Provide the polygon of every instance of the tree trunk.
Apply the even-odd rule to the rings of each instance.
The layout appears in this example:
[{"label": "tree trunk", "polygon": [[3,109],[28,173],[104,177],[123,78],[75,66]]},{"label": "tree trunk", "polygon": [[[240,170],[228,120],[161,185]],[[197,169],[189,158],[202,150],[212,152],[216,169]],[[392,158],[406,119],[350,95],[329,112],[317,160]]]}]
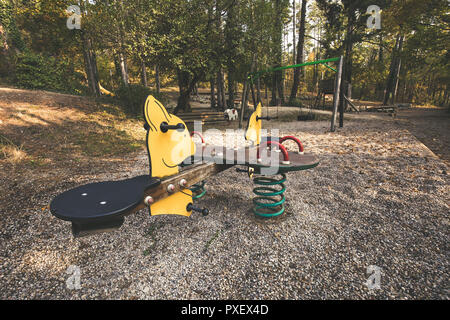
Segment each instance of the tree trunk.
[{"label": "tree trunk", "polygon": [[396,101],[398,90],[399,82],[399,78],[401,66],[401,60],[399,57],[398,61],[397,68],[395,76],[394,88],[393,91],[391,103],[393,105]]},{"label": "tree trunk", "polygon": [[447,106],[448,108],[449,104],[449,98],[448,89],[446,85],[446,87],[444,97],[443,106]]},{"label": "tree trunk", "polygon": [[221,73],[217,72],[215,82],[216,80],[217,90],[217,107],[218,109],[222,109],[223,108],[222,101],[222,94],[221,90],[222,90],[220,82],[220,74]]},{"label": "tree trunk", "polygon": [[262,101],[261,96],[261,82],[259,77],[258,77],[256,86],[257,88],[257,101],[258,103]]},{"label": "tree trunk", "polygon": [[229,73],[228,76],[228,100],[227,107],[229,108],[233,108],[234,94],[235,96],[234,89],[234,80],[232,79],[233,75]]},{"label": "tree trunk", "polygon": [[155,81],[156,91],[159,95],[161,87],[160,80],[160,73],[159,66],[160,65],[156,64],[155,69]]},{"label": "tree trunk", "polygon": [[[253,84],[247,78],[244,83],[243,95],[242,97],[241,112],[239,122],[239,128],[243,128],[242,127],[245,111],[247,109],[248,99],[249,92],[250,86],[253,87]],[[252,62],[250,70],[251,74],[255,70],[256,66],[256,54],[254,54],[252,60]],[[252,90],[253,96],[253,100],[254,98],[255,100],[253,91]],[[256,108],[256,105],[253,106]]]},{"label": "tree trunk", "polygon": [[352,80],[352,65],[353,43],[353,29],[355,21],[354,12],[353,10],[348,10],[348,21],[345,42],[345,52],[343,68],[343,80],[341,83],[341,93],[342,95],[346,94],[348,90],[348,86],[351,86]]},{"label": "tree trunk", "polygon": [[[319,40],[319,41],[315,43],[313,50],[314,54],[314,60],[320,60],[319,54],[320,52],[320,28],[319,26],[317,35],[316,35]],[[317,92],[318,86],[318,65],[314,65],[313,68],[313,80],[312,78],[313,85],[312,83],[313,92]]]},{"label": "tree trunk", "polygon": [[120,68],[119,58],[117,52],[114,52],[113,55],[114,64],[115,68],[115,78],[114,80],[116,84],[120,86],[121,73]]},{"label": "tree trunk", "polygon": [[[301,19],[299,31],[299,37],[297,47],[297,57],[296,64],[302,64],[304,60],[303,56],[304,48],[305,33],[306,25],[306,12],[307,0],[302,0],[301,15]],[[297,93],[299,88],[300,80],[304,75],[303,69],[299,68],[294,68],[294,76],[293,85],[291,89],[291,92],[289,100],[290,104],[294,102],[297,96]]]},{"label": "tree trunk", "polygon": [[251,91],[252,95],[252,98],[253,106],[256,107],[258,102],[257,103],[255,92],[254,86],[255,87],[253,83],[251,83],[250,86]]},{"label": "tree trunk", "polygon": [[390,94],[392,86],[393,76],[396,60],[396,53],[399,42],[400,35],[397,35],[395,44],[393,50],[392,49],[391,61],[389,69],[389,74],[386,83],[383,100],[383,105],[386,105],[389,99]]},{"label": "tree trunk", "polygon": [[278,101],[277,94],[278,90],[277,89],[277,78],[276,73],[273,73],[272,76],[271,96],[271,100],[270,104],[273,106],[278,105]]},{"label": "tree trunk", "polygon": [[217,100],[218,108],[222,110],[223,112],[225,109],[225,90],[224,85],[223,74],[221,69],[220,68],[217,74],[217,89],[218,95]]},{"label": "tree trunk", "polygon": [[147,87],[148,85],[147,74],[146,70],[146,66],[144,60],[142,60],[141,63],[141,82],[143,86]]},{"label": "tree trunk", "polygon": [[8,45],[7,38],[6,28],[4,28],[0,20],[0,44],[2,49],[0,52],[1,54],[5,54],[7,53],[9,49]]},{"label": "tree trunk", "polygon": [[222,90],[221,89],[222,101],[222,105],[225,110],[226,107],[226,98],[225,83],[224,74],[222,70],[221,69],[220,75]]},{"label": "tree trunk", "polygon": [[404,39],[404,35],[398,35],[394,49],[392,53],[392,57],[389,75],[387,80],[383,103],[385,105],[387,104],[390,98],[391,94],[393,94],[396,89],[397,81],[401,65],[401,58],[400,56],[402,49]]},{"label": "tree trunk", "polygon": [[[275,0],[275,15],[276,13],[275,22],[275,32],[274,36],[275,50],[274,58],[275,56],[275,67],[280,67],[282,64],[282,43],[283,35],[282,6],[282,0]],[[274,78],[276,82],[276,86],[274,86],[274,89],[277,89],[281,103],[284,103],[283,80],[283,72],[280,70],[274,72]]]},{"label": "tree trunk", "polygon": [[191,94],[198,79],[196,75],[192,77],[188,72],[184,71],[178,71],[178,81],[180,94],[179,96],[177,105],[173,113],[176,114],[180,111],[187,112],[191,112],[191,108],[190,101]]},{"label": "tree trunk", "polygon": [[215,89],[215,83],[214,79],[211,79],[210,82],[210,98],[211,108],[215,108],[216,106]]},{"label": "tree trunk", "polygon": [[127,63],[125,56],[123,53],[124,52],[119,52],[118,56],[119,58],[119,63],[121,75],[122,83],[124,86],[128,86],[129,84],[128,70]]},{"label": "tree trunk", "polygon": [[95,55],[92,48],[92,44],[90,40],[83,31],[81,35],[83,46],[83,51],[85,63],[85,69],[87,77],[89,88],[90,93],[95,96],[100,96],[100,91],[98,73],[97,65]]},{"label": "tree trunk", "polygon": [[283,71],[280,70],[278,73],[277,78],[277,82],[278,94],[280,98],[280,103],[283,104],[285,103],[284,94],[284,80]]},{"label": "tree trunk", "polygon": [[293,0],[293,64],[297,63],[296,62],[296,25],[296,1],[298,0]]},{"label": "tree trunk", "polygon": [[193,90],[192,92],[198,99],[198,86],[196,84],[193,86]]},{"label": "tree trunk", "polygon": [[380,32],[379,39],[379,44],[378,57],[378,61],[381,63],[383,63],[384,58],[383,51],[383,40],[382,35]]},{"label": "tree trunk", "polygon": [[239,118],[239,127],[241,130],[243,122],[244,118],[244,114],[247,106],[247,94],[249,82],[247,78],[246,80],[245,78],[244,83],[242,97],[241,104],[241,108]]},{"label": "tree trunk", "polygon": [[228,83],[228,99],[227,108],[233,108],[233,104],[235,95],[234,86],[235,88],[235,67],[236,45],[236,35],[237,31],[236,25],[235,10],[236,0],[228,7],[225,28],[225,49],[227,53],[227,67],[228,75],[227,79]]}]

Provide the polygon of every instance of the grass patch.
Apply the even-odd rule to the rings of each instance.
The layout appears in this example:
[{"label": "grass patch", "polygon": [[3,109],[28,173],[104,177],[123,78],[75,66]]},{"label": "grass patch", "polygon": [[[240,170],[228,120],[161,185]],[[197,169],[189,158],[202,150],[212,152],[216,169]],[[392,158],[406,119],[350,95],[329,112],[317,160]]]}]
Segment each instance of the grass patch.
[{"label": "grass patch", "polygon": [[23,145],[18,146],[14,142],[7,138],[1,135],[0,136],[0,159],[4,159],[10,163],[12,164],[16,164],[24,160],[27,156],[26,152],[23,149]]},{"label": "grass patch", "polygon": [[130,135],[124,130],[119,130],[113,127],[104,127],[93,131],[89,131],[86,133],[79,133],[75,134],[76,138],[75,144],[79,146],[84,154],[91,157],[111,156],[127,154],[141,149],[144,145],[142,141],[136,139]]},{"label": "grass patch", "polygon": [[157,244],[157,241],[155,233],[163,225],[156,223],[154,223],[150,225],[150,226],[146,231],[144,235],[144,237],[150,238],[152,242],[152,244],[147,248],[143,251],[143,255],[146,256],[148,256],[155,248]]},{"label": "grass patch", "polygon": [[214,241],[218,238],[221,233],[222,230],[218,229],[220,230],[217,230],[213,236],[207,241],[203,249],[203,252],[206,252],[208,250],[212,243]]},{"label": "grass patch", "polygon": [[31,158],[30,161],[30,165],[36,168],[42,167],[46,165],[48,162],[48,160],[39,157],[37,158]]},{"label": "grass patch", "polygon": [[118,118],[120,119],[135,118],[137,117],[130,117],[130,115],[125,112],[118,104],[117,105],[118,101],[116,98],[108,97],[99,97],[101,98],[96,98],[96,106],[95,113],[101,116],[113,116]]}]

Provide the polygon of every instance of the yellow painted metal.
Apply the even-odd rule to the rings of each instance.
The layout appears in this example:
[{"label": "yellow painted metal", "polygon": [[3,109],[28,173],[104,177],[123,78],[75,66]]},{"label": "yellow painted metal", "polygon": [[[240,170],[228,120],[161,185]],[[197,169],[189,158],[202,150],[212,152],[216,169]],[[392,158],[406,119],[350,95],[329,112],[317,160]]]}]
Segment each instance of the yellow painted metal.
[{"label": "yellow painted metal", "polygon": [[176,215],[180,215],[188,217],[191,215],[191,212],[187,211],[187,207],[189,203],[192,203],[192,191],[187,189],[182,192],[178,192],[151,205],[150,210],[151,216],[162,215],[169,215],[171,214]]},{"label": "yellow painted metal", "polygon": [[[150,160],[150,170],[151,176],[160,178],[169,176],[179,173],[178,165],[190,156],[195,154],[195,145],[192,140],[185,124],[179,117],[168,113],[164,106],[151,95],[146,100],[144,111],[146,121],[148,125],[147,144]],[[166,122],[169,125],[176,125],[180,123],[185,125],[184,131],[174,130],[169,130],[163,133],[160,128],[162,122]]]},{"label": "yellow painted metal", "polygon": [[245,136],[246,140],[251,141],[256,145],[259,145],[261,141],[261,134],[262,120],[257,118],[262,118],[262,105],[263,104],[259,103],[249,119],[247,129]]}]

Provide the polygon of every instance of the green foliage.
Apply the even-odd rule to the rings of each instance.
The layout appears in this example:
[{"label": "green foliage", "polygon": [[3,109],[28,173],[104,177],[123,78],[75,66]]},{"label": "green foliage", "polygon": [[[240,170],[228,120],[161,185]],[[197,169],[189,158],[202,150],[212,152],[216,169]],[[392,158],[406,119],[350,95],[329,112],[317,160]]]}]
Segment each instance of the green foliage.
[{"label": "green foliage", "polygon": [[[5,0],[0,0],[0,25],[6,30],[4,30],[8,35],[8,44],[13,47],[21,51],[25,50],[25,44],[17,27],[16,21],[14,15],[13,9],[11,1]],[[2,41],[0,41],[0,51],[4,50]]]},{"label": "green foliage", "polygon": [[117,97],[120,101],[124,111],[131,115],[135,116],[139,116],[143,115],[143,107],[146,100],[149,95],[152,95],[163,104],[167,103],[167,100],[163,94],[159,94],[144,86],[136,84],[132,84],[128,86],[121,86],[116,92]]},{"label": "green foliage", "polygon": [[82,82],[84,79],[83,75],[75,71],[70,62],[66,60],[56,59],[52,57],[47,57],[43,55],[26,52],[18,56],[16,70],[16,84],[21,87],[29,89],[42,89],[47,90],[81,94],[83,90]]},{"label": "green foliage", "polygon": [[[225,73],[225,79],[243,83],[251,68],[259,70],[292,61],[292,45],[281,42],[283,37],[290,42],[292,23],[291,0],[192,0],[188,1],[168,0],[93,1],[47,0],[0,0],[0,27],[7,31],[1,36],[8,41],[0,41],[0,76],[16,75],[17,85],[29,88],[81,93],[84,80],[79,71],[90,70],[85,58],[87,47],[97,57],[98,81],[111,92],[121,82],[120,55],[126,62],[124,69],[132,84],[139,81],[142,63],[147,66],[148,83],[153,83],[155,78],[151,71],[157,64],[163,78],[175,79],[186,93],[196,82],[217,80],[219,70]],[[353,98],[381,100],[389,72],[396,36],[404,35],[401,70],[399,75],[398,100],[421,103],[430,102],[443,105],[448,103],[449,68],[449,36],[448,2],[441,0],[379,0],[374,2],[370,0],[317,0],[308,2],[308,14],[306,19],[305,60],[308,61],[345,54],[344,80],[351,80],[353,87]],[[131,85],[116,90],[125,110],[132,114],[141,114],[142,105],[150,90],[140,86]],[[302,87],[314,92],[320,79],[335,77],[333,73],[321,66],[305,68]],[[67,6],[80,3],[82,15],[82,30],[69,30],[66,26]],[[377,4],[382,8],[382,30],[367,30],[367,6]],[[261,77],[261,83],[272,86],[272,76]],[[5,42],[9,48],[7,55],[2,52]],[[297,18],[301,16],[297,5]]]}]

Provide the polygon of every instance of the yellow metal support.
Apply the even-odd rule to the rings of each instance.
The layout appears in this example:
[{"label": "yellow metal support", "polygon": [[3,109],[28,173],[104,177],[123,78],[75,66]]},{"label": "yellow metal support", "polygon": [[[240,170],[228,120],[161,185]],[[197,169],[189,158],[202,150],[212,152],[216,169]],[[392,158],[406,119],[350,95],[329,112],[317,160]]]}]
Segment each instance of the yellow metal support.
[{"label": "yellow metal support", "polygon": [[262,117],[262,105],[263,104],[259,103],[249,119],[247,129],[245,136],[246,140],[251,141],[256,145],[259,145],[261,141],[261,135],[262,119],[258,119]]},{"label": "yellow metal support", "polygon": [[150,210],[151,216],[162,215],[169,215],[171,214],[176,215],[180,215],[188,217],[191,215],[192,211],[187,211],[187,207],[189,203],[192,203],[192,191],[187,189],[181,192],[181,191],[174,194],[164,199],[159,201],[152,205],[151,204]]}]

